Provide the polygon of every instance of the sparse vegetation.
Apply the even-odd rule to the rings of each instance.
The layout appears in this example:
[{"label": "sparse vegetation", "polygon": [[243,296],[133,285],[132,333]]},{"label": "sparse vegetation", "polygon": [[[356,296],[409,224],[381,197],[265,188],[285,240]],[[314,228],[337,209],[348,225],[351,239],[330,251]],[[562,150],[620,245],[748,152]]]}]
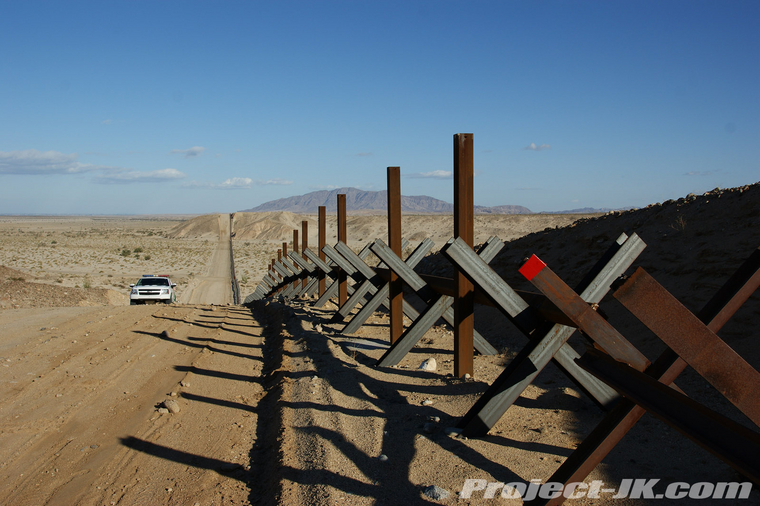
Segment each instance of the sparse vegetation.
[{"label": "sparse vegetation", "polygon": [[680,215],[675,219],[675,220],[673,224],[669,225],[671,229],[681,232],[685,231],[686,227],[686,220],[684,216]]}]

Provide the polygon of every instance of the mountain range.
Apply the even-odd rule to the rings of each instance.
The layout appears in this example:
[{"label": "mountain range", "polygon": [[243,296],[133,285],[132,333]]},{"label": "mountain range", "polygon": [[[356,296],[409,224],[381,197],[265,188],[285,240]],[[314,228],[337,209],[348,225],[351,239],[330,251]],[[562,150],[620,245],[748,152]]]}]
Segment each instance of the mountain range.
[{"label": "mountain range", "polygon": [[[387,191],[363,191],[356,188],[347,187],[332,190],[316,191],[303,195],[284,198],[266,202],[258,206],[240,212],[257,212],[286,211],[303,214],[318,213],[318,206],[325,206],[327,212],[337,212],[337,194],[346,194],[346,209],[352,213],[358,211],[367,213],[387,211]],[[405,196],[401,195],[401,212],[408,214],[453,214],[453,204],[427,196]],[[492,207],[480,206],[475,206],[475,214],[532,214],[531,210],[522,206],[506,205]]]}]

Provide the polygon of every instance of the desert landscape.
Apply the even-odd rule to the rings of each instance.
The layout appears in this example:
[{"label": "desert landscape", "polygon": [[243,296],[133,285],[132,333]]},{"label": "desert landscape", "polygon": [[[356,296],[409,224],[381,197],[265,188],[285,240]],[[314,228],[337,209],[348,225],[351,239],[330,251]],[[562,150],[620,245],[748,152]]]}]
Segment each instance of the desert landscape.
[{"label": "desert landscape", "polygon": [[[32,505],[423,504],[522,504],[522,499],[486,498],[480,491],[467,498],[458,496],[467,478],[498,482],[545,481],[605,414],[553,365],[548,366],[485,437],[466,439],[448,431],[526,343],[521,333],[493,308],[477,306],[475,327],[500,353],[494,356],[476,355],[474,378],[453,377],[452,328],[439,321],[396,368],[375,368],[388,342],[388,314],[379,310],[355,335],[340,335],[341,325],[332,320],[337,306],[313,307],[314,299],[281,300],[274,297],[245,306],[232,304],[229,292],[229,235],[241,295],[252,293],[279,248],[308,220],[310,248],[316,249],[317,216],[270,212],[190,216],[0,216],[0,505]],[[760,244],[760,184],[693,195],[635,210],[594,215],[478,215],[475,226],[477,244],[495,234],[508,244],[490,264],[515,289],[536,290],[516,272],[526,257],[535,253],[572,287],[622,232],[636,232],[648,246],[636,261],[692,311],[697,311]],[[658,478],[662,482],[745,481],[736,471],[654,417],[646,415],[585,481],[598,480],[615,489],[626,478]],[[416,270],[451,277],[452,266],[438,251],[452,235],[452,216],[406,214],[401,222],[410,250],[426,237],[437,244]],[[760,368],[757,328],[760,317],[760,298],[756,293],[718,334],[755,369]],[[178,303],[166,306],[129,306],[129,285],[145,273],[168,274],[177,285]],[[665,345],[609,297],[600,304],[610,322],[652,360]],[[757,427],[698,375],[688,368],[676,382],[685,393],[757,432]],[[385,215],[354,215],[348,210],[348,245],[355,250],[388,234]],[[616,499],[604,494],[598,499],[574,499],[567,504],[669,504],[668,500]],[[723,504],[760,504],[757,486],[749,499],[719,501]],[[327,243],[336,242],[335,216],[329,216]],[[419,370],[421,362],[435,357],[436,371]],[[570,342],[581,353],[585,344],[576,332]],[[684,499],[673,504],[706,503]]]}]

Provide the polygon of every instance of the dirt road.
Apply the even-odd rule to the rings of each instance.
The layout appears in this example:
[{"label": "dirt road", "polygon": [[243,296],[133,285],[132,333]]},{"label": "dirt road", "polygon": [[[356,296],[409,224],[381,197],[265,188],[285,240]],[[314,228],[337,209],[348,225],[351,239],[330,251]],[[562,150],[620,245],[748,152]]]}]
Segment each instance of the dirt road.
[{"label": "dirt road", "polygon": [[[249,491],[243,480],[256,430],[257,413],[255,407],[261,392],[262,351],[260,329],[247,310],[239,307],[221,308],[177,305],[12,310],[0,312],[0,331],[6,338],[0,342],[0,505],[140,504],[219,504],[229,499],[247,500]],[[166,399],[176,399],[180,413],[161,413],[157,410]]]},{"label": "dirt road", "polygon": [[218,243],[204,275],[192,281],[179,295],[179,302],[189,304],[227,304],[233,302],[230,274],[231,270],[230,245],[230,224],[229,215],[221,213],[218,217],[219,225],[219,234]]},{"label": "dirt road", "polygon": [[[250,492],[246,477],[257,426],[256,404],[263,391],[261,379],[263,341],[260,328],[248,309],[225,305],[232,300],[230,284],[229,215],[219,215],[219,244],[204,275],[181,294],[182,304],[167,306],[111,306],[5,310],[0,316],[0,505],[217,504],[248,501]],[[166,400],[177,401],[178,413],[164,410]]]}]

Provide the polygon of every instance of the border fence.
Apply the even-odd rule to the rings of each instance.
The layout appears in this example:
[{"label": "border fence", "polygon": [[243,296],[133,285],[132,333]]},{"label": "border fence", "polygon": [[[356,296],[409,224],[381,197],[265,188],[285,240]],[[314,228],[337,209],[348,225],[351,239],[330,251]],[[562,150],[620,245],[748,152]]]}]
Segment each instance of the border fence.
[{"label": "border fence", "polygon": [[[298,230],[294,230],[291,252],[285,242],[246,304],[273,296],[287,301],[304,296],[317,297],[314,307],[323,307],[329,299],[338,299],[333,322],[344,322],[341,334],[354,334],[381,305],[390,313],[389,334],[390,346],[376,365],[393,366],[401,360],[440,318],[454,328],[454,376],[473,374],[473,354],[496,355],[496,349],[474,329],[474,304],[485,304],[500,310],[528,341],[457,424],[466,437],[481,437],[487,434],[551,360],[588,396],[608,411],[606,416],[546,481],[569,484],[582,482],[647,411],[659,418],[756,483],[760,485],[760,434],[701,404],[698,398],[688,397],[673,383],[688,365],[760,428],[760,374],[715,334],[760,286],[760,249],[754,250],[698,313],[693,314],[641,267],[626,275],[647,245],[637,234],[621,234],[575,288],[569,286],[535,254],[518,269],[537,292],[515,290],[488,264],[506,245],[495,236],[474,249],[473,134],[455,134],[454,139],[454,235],[439,251],[455,268],[452,279],[416,273],[415,268],[434,245],[430,239],[423,240],[404,260],[402,253],[409,244],[402,238],[401,221],[400,167],[388,167],[388,239],[372,241],[357,253],[346,245],[346,195],[337,195],[338,242],[334,245],[325,244],[325,207],[319,207],[319,245],[316,253],[307,246],[307,222],[302,222],[302,245],[298,244]],[[600,302],[609,293],[667,346],[662,354],[652,361],[598,312]],[[569,337],[578,331],[589,345],[582,355],[568,344]],[[404,289],[415,293],[424,304],[420,311],[404,300]],[[566,496],[533,499],[530,504],[561,504]],[[381,262],[375,266],[366,262],[371,252]],[[412,323],[405,329],[404,316]]]}]

